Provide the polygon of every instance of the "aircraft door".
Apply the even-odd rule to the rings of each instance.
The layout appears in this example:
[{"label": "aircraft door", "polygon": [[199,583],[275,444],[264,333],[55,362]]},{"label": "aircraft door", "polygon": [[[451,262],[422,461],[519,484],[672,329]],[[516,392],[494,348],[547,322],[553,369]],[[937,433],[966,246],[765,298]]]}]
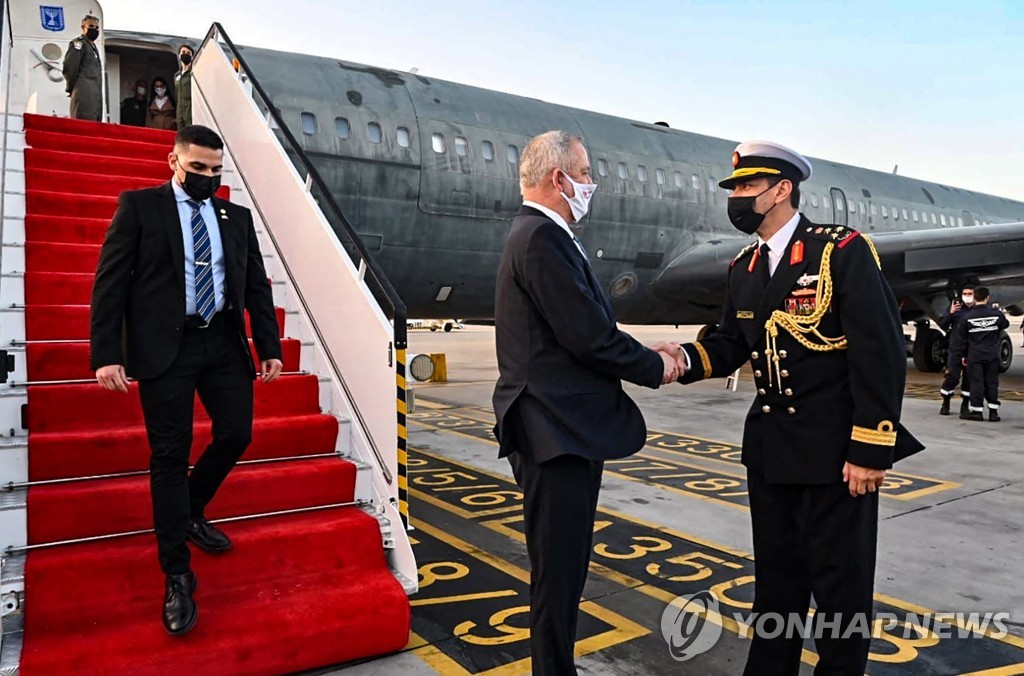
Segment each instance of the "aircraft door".
[{"label": "aircraft door", "polygon": [[[96,44],[106,72],[106,60],[104,42],[105,27],[102,9],[96,1],[70,0],[51,6],[34,3],[8,3],[14,44],[12,56],[9,109],[46,115],[69,116],[70,104],[62,72],[63,60],[70,41],[81,34],[81,21],[86,14],[100,18],[101,32]],[[104,76],[104,119],[106,119],[106,80]]]},{"label": "aircraft door", "polygon": [[833,206],[833,224],[844,226],[848,225],[848,215],[846,198],[842,190],[838,188],[831,188],[831,199]]}]

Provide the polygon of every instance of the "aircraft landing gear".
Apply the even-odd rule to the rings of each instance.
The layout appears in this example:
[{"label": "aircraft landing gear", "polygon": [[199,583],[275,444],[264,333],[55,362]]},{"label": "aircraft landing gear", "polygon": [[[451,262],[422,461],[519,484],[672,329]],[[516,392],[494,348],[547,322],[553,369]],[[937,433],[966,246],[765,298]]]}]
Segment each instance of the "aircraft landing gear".
[{"label": "aircraft landing gear", "polygon": [[916,335],[913,346],[913,359],[915,367],[921,372],[940,372],[945,368],[948,355],[948,338],[941,332],[933,328],[926,322],[917,323]]},{"label": "aircraft landing gear", "polygon": [[1005,373],[1011,366],[1013,359],[1013,341],[1005,330],[1000,333],[999,351],[1000,373]]}]

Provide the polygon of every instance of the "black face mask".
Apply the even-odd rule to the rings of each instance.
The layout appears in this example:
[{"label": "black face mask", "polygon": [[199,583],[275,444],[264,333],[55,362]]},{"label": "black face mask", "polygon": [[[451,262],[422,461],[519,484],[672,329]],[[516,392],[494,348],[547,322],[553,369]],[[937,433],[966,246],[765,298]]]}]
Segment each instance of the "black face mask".
[{"label": "black face mask", "polygon": [[745,234],[752,235],[758,230],[767,215],[777,204],[763,214],[758,213],[753,209],[757,199],[775,186],[770,186],[757,195],[744,197],[729,197],[727,209],[729,218],[734,227]]},{"label": "black face mask", "polygon": [[212,197],[218,190],[221,184],[221,176],[217,175],[211,176],[204,175],[193,172],[185,171],[185,178],[181,185],[186,193],[194,200],[201,202]]},{"label": "black face mask", "polygon": [[99,30],[95,28],[88,28],[85,34],[90,41],[94,41],[98,38],[99,34]]},{"label": "black face mask", "polygon": [[183,65],[188,65],[192,62],[193,58],[192,54],[188,53],[181,53],[180,60]]}]

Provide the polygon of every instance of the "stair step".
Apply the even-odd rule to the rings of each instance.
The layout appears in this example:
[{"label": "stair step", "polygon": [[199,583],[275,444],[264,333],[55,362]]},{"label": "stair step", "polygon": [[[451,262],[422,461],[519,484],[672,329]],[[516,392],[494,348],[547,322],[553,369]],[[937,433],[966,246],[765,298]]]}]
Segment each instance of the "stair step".
[{"label": "stair step", "polygon": [[[138,383],[131,382],[127,394],[105,390],[93,383],[87,384],[40,386],[28,388],[28,428],[30,433],[69,432],[116,430],[128,426],[144,424],[138,393]],[[254,390],[254,413],[256,417],[319,414],[319,382],[315,375],[282,376],[273,383],[256,382]],[[209,420],[197,397],[195,407],[195,420],[200,421]]]},{"label": "stair step", "polygon": [[81,244],[46,242],[27,242],[25,248],[25,271],[30,272],[53,272],[94,274],[96,270],[101,248],[100,244]]},{"label": "stair step", "polygon": [[[29,304],[26,308],[26,335],[29,340],[88,340],[90,336],[90,309],[88,304],[79,303],[77,304],[47,304],[41,305]],[[283,338],[285,334],[285,310],[279,307],[275,308],[279,329],[279,335]],[[247,312],[246,315],[246,328],[248,335],[251,335]],[[25,284],[29,283],[27,274]]]},{"label": "stair step", "polygon": [[[28,544],[39,544],[142,530],[153,527],[149,479],[146,475],[31,487],[28,492]],[[218,519],[351,502],[354,498],[356,465],[339,458],[295,460],[235,467],[206,511],[207,518]]]},{"label": "stair step", "polygon": [[[94,377],[94,372],[90,367],[90,346],[86,341],[81,343],[33,344],[28,345],[26,351],[26,364],[28,379],[32,381],[43,381],[88,379]],[[283,339],[282,344],[283,372],[296,372],[300,369],[301,343],[297,339]],[[258,358],[251,340],[250,345],[254,361]]]},{"label": "stair step", "polygon": [[150,128],[108,123],[104,123],[33,114],[25,114],[24,119],[24,129],[31,130],[67,134],[92,138],[99,138],[135,141],[172,145],[175,137],[175,132]]},{"label": "stair step", "polygon": [[119,199],[115,196],[85,196],[73,193],[26,190],[26,214],[56,216],[66,216],[86,218],[104,218],[110,221],[116,210]]},{"label": "stair step", "polygon": [[27,147],[38,149],[47,149],[76,154],[77,158],[73,166],[90,167],[93,159],[98,156],[122,158],[128,160],[163,161],[167,167],[167,158],[173,147],[173,138],[165,143],[156,143],[99,138],[69,134],[28,129],[25,134]]},{"label": "stair step", "polygon": [[192,560],[199,582],[196,598],[201,613],[196,629],[185,638],[167,637],[159,620],[164,582],[156,562],[154,537],[147,535],[38,551],[29,556],[26,569],[26,591],[32,607],[26,618],[22,674],[86,672],[112,674],[166,674],[170,664],[176,673],[265,674],[299,671],[402,649],[409,638],[409,604],[402,589],[385,565],[378,521],[356,508],[344,508],[322,512],[266,518],[224,526],[235,547],[218,558],[197,553]]},{"label": "stair step", "polygon": [[[74,432],[29,432],[29,481],[41,481],[122,473],[148,470],[150,454],[145,426],[140,423],[116,429],[85,429]],[[258,417],[254,420],[252,441],[243,456],[242,460],[257,460],[329,453],[334,451],[338,443],[339,423],[333,416],[314,412],[304,415]],[[211,422],[203,420],[194,424],[190,460],[194,464],[211,441]]]},{"label": "stair step", "polygon": [[33,214],[28,214],[25,220],[26,243],[65,243],[83,245],[102,245],[110,223],[110,218],[87,218],[64,216],[49,216]]},{"label": "stair step", "polygon": [[26,173],[26,189],[30,191],[45,191],[63,193],[71,193],[82,196],[118,196],[123,191],[140,189],[160,185],[170,178],[170,170],[165,163],[163,175],[158,178],[115,176],[99,174],[84,174],[77,171],[69,171],[45,169],[36,169]]},{"label": "stair step", "polygon": [[[135,177],[159,180],[170,180],[171,172],[166,156],[158,160],[143,160],[139,159],[129,160],[119,157],[92,156],[88,161],[88,172],[95,176]],[[78,153],[40,148],[26,148],[25,155],[26,179],[35,171],[44,170],[56,170],[65,171],[72,167],[80,167],[83,157]]]}]

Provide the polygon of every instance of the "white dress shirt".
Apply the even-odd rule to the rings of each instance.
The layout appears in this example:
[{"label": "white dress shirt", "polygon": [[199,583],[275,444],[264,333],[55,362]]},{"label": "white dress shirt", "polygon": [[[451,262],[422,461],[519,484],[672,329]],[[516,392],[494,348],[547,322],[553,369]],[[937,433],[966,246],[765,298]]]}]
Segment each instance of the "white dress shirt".
[{"label": "white dress shirt", "polygon": [[[192,199],[178,183],[177,178],[173,178],[171,182],[177,205],[182,232],[184,248],[184,263],[186,306],[186,316],[196,315],[195,254],[192,230],[192,208],[186,202]],[[215,298],[215,308],[218,313],[225,308],[226,280],[223,245],[217,217],[211,198],[200,203],[200,211],[209,234]]]},{"label": "white dress shirt", "polygon": [[[769,248],[769,266],[770,274],[773,275],[779,264],[792,237],[795,232],[800,220],[800,213],[798,212],[778,231],[767,241]],[[767,242],[758,236],[758,249]]]},{"label": "white dress shirt", "polygon": [[571,230],[568,224],[562,216],[556,212],[538,203],[524,199],[523,205],[537,210],[541,212],[557,224],[570,236],[577,248],[583,256],[585,260],[590,260],[578,239]]}]

